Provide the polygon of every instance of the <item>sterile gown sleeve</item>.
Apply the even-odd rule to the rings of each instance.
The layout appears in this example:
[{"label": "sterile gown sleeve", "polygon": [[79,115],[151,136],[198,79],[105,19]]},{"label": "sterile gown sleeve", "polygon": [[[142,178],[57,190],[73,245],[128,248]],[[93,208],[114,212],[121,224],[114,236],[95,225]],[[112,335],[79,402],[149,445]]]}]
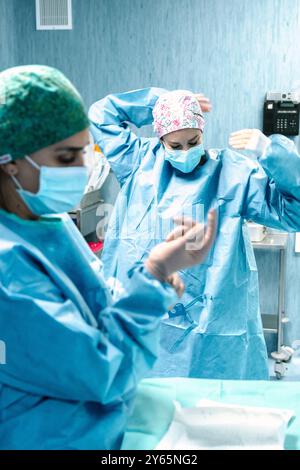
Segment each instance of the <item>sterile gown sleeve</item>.
[{"label": "sterile gown sleeve", "polygon": [[95,141],[99,146],[108,160],[113,171],[121,184],[125,182],[126,178],[131,175],[135,168],[137,168],[144,154],[143,147],[148,145],[150,139],[137,137],[130,127],[128,123],[132,124],[139,128],[146,125],[150,125],[153,121],[152,110],[159,96],[167,91],[159,88],[147,88],[114,95],[110,95],[93,104],[89,111],[89,116],[91,123],[91,131]]},{"label": "sterile gown sleeve", "polygon": [[287,231],[300,231],[300,156],[293,142],[284,136],[280,135],[272,135],[270,143],[265,152],[259,159],[259,164],[263,169],[254,170],[250,176],[246,196],[243,214],[245,218],[270,227]]},{"label": "sterile gown sleeve", "polygon": [[11,267],[4,277],[0,271],[0,337],[6,346],[6,364],[0,366],[0,383],[5,384],[28,393],[68,400],[85,401],[96,401],[104,404],[113,403],[133,391],[138,381],[152,366],[156,356],[160,318],[177,297],[173,288],[156,280],[140,265],[131,270],[130,286],[126,296],[101,311],[97,319],[98,328],[90,326],[82,317],[79,311],[71,301],[63,296],[61,291],[46,273],[42,271],[36,260],[21,245],[18,250],[7,250],[0,261]]}]

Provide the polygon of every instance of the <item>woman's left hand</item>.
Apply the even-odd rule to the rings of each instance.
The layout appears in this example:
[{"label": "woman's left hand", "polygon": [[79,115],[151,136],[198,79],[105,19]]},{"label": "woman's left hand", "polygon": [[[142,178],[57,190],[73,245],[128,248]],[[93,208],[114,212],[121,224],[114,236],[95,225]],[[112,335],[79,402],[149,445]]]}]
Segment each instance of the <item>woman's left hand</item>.
[{"label": "woman's left hand", "polygon": [[262,155],[265,151],[269,144],[270,144],[271,140],[263,134],[260,130],[256,129],[245,129],[231,133],[229,140],[229,144],[232,148],[236,149],[245,150],[250,150],[254,152],[258,156]]}]

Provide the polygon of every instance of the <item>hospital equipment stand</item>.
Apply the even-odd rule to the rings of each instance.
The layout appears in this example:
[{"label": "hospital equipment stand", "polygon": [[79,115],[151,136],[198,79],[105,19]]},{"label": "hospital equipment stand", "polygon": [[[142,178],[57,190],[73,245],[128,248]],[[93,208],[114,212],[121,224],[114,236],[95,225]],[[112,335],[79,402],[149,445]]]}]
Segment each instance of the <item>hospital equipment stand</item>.
[{"label": "hospital equipment stand", "polygon": [[266,314],[262,314],[262,318],[264,329],[270,333],[277,333],[277,351],[272,352],[271,355],[275,361],[274,367],[274,371],[277,379],[281,379],[284,375],[286,371],[286,367],[285,363],[290,360],[294,351],[289,347],[283,345],[283,332],[284,326],[289,320],[285,313],[285,281],[286,259],[286,251],[288,236],[288,234],[280,232],[276,233],[269,232],[263,240],[259,242],[252,242],[253,249],[268,250],[275,250],[279,251],[279,276],[278,299],[278,306],[277,315]]}]

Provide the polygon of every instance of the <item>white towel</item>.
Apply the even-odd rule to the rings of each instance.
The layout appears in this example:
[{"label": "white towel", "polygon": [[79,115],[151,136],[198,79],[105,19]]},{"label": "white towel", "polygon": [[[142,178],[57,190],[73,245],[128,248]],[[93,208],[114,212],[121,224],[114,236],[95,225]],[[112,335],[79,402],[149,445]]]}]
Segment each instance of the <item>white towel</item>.
[{"label": "white towel", "polygon": [[187,408],[182,408],[178,402],[174,402],[175,408],[173,420],[167,432],[157,446],[156,450],[189,450],[214,449],[218,450],[259,449],[273,449],[280,450],[284,449],[285,434],[289,421],[294,415],[294,411],[283,409],[263,408],[229,404],[207,400],[200,400],[195,407]]}]

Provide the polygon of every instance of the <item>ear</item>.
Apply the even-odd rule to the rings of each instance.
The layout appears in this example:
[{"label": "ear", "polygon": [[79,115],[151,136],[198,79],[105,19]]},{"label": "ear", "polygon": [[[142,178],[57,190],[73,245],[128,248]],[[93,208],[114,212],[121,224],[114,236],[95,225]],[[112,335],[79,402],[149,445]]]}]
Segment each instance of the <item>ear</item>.
[{"label": "ear", "polygon": [[4,164],[0,166],[0,168],[6,175],[11,176],[16,176],[18,173],[18,168],[15,162],[11,162]]}]

